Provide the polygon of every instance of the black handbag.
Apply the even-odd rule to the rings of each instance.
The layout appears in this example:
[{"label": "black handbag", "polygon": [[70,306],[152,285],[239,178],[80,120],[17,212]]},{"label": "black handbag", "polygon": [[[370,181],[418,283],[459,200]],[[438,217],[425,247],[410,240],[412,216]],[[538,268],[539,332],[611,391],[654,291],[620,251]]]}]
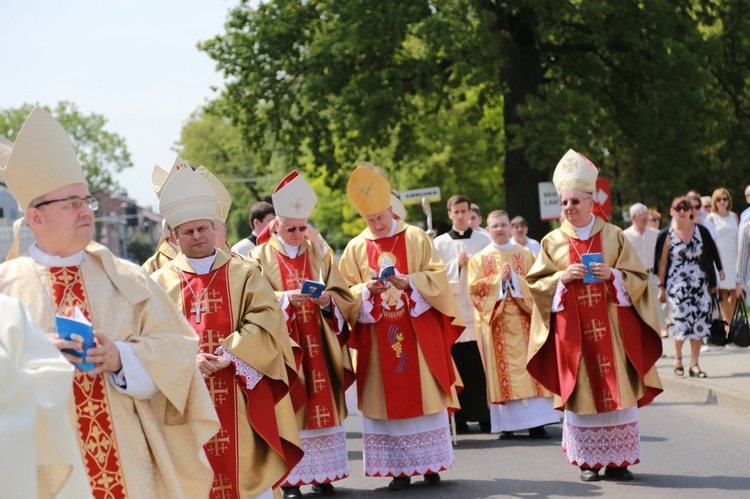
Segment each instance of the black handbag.
[{"label": "black handbag", "polygon": [[746,309],[741,299],[738,299],[735,309],[729,335],[729,341],[740,347],[746,347],[750,346],[750,326]]},{"label": "black handbag", "polygon": [[724,320],[721,319],[719,303],[717,294],[712,294],[712,317],[716,317],[717,313],[719,318],[713,318],[710,325],[709,341],[714,345],[719,346],[724,346],[729,342],[726,328],[727,324]]}]

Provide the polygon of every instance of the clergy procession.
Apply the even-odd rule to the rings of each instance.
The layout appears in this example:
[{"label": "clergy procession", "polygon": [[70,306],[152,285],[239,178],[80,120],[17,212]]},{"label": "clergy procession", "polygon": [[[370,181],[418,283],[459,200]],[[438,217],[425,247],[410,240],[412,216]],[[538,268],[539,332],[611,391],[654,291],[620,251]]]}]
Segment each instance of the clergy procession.
[{"label": "clergy procession", "polygon": [[[561,201],[563,221],[538,242],[527,237],[528,222],[493,206],[481,228],[481,210],[469,197],[455,192],[446,203],[452,229],[436,237],[406,220],[406,212],[386,173],[370,163],[353,164],[346,188],[348,200],[367,226],[337,255],[314,226],[313,211],[319,201],[312,180],[295,170],[279,180],[268,201],[260,200],[250,210],[251,235],[230,248],[225,226],[233,198],[209,165],[196,167],[178,157],[170,170],[155,166],[151,182],[163,221],[162,235],[152,257],[141,267],[119,258],[93,239],[98,200],[91,195],[69,135],[51,115],[38,106],[29,114],[0,169],[1,176],[23,212],[14,230],[26,223],[36,241],[22,254],[17,241],[0,270],[0,373],[0,440],[15,453],[0,452],[0,496],[18,498],[289,498],[336,494],[338,482],[355,473],[381,479],[390,491],[407,493],[417,480],[438,488],[455,462],[456,437],[476,430],[523,443],[551,438],[545,426],[562,424],[562,451],[575,470],[570,480],[634,480],[630,467],[641,462],[639,411],[663,391],[654,363],[662,356],[660,305],[654,293],[654,260],[647,269],[623,230],[610,223],[594,198],[598,169],[583,155],[570,149],[557,164],[552,179]],[[350,412],[361,414],[363,470],[351,469],[345,422]],[[659,263],[659,292],[667,275]]]}]

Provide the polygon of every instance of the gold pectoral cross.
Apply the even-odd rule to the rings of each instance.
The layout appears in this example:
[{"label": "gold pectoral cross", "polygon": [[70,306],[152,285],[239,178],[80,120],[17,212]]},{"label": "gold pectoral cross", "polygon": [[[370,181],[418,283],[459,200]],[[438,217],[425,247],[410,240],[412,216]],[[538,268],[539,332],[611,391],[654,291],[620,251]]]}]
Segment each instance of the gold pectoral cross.
[{"label": "gold pectoral cross", "polygon": [[201,314],[209,311],[205,306],[203,298],[193,302],[190,312],[196,316],[196,324],[201,324]]}]

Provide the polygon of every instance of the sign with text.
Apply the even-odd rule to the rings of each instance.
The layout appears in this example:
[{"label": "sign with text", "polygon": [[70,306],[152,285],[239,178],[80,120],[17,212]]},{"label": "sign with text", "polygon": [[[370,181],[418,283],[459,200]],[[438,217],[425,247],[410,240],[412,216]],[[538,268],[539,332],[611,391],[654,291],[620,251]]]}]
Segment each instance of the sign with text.
[{"label": "sign with text", "polygon": [[557,191],[552,182],[542,182],[538,184],[539,202],[541,218],[542,221],[547,221],[559,219],[561,212],[560,200]]},{"label": "sign with text", "polygon": [[431,202],[436,202],[441,200],[441,192],[439,186],[405,191],[400,193],[400,198],[403,204],[406,205],[420,204],[423,197],[426,198]]}]

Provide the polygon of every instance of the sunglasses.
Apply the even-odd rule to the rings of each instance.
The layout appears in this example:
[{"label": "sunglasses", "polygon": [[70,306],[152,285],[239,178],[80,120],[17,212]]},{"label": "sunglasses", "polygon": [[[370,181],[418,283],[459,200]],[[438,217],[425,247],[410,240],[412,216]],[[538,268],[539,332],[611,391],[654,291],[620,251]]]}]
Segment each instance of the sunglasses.
[{"label": "sunglasses", "polygon": [[683,204],[679,204],[681,205],[672,206],[673,211],[683,211],[687,212],[692,210],[693,209],[699,209],[699,207],[697,208],[690,206],[692,205]]},{"label": "sunglasses", "polygon": [[[582,200],[583,199],[573,198],[572,199],[561,201],[560,204],[563,208],[569,205],[576,206],[580,204]],[[586,197],[588,198],[583,198],[584,200],[587,199],[593,199],[590,197]]]},{"label": "sunglasses", "polygon": [[660,222],[660,218],[658,217],[651,217],[650,220],[652,222]]},{"label": "sunglasses", "polygon": [[287,229],[285,230],[290,233],[295,233],[298,229],[301,233],[306,231],[308,226],[307,225],[299,226],[283,226]]},{"label": "sunglasses", "polygon": [[728,197],[718,197],[716,201],[719,202],[727,202],[729,200]]}]

